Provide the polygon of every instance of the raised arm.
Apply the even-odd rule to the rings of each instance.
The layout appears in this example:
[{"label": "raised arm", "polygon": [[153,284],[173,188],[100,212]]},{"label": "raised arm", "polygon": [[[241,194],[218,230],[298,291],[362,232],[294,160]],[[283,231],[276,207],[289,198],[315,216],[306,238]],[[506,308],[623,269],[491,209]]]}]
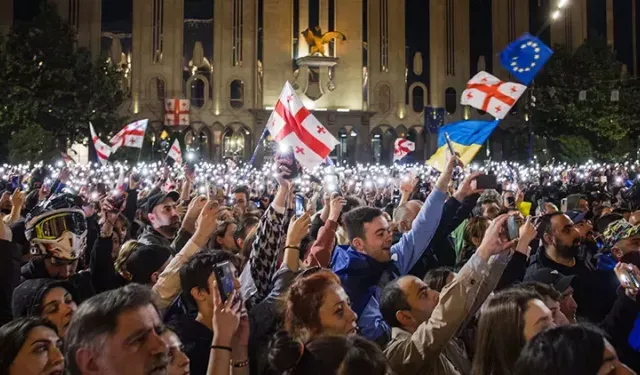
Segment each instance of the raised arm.
[{"label": "raised arm", "polygon": [[402,236],[401,240],[395,245],[391,249],[392,254],[396,256],[396,261],[401,274],[406,275],[417,262],[428,247],[439,225],[442,214],[444,203],[447,196],[447,188],[457,159],[451,158],[447,164],[446,168],[440,176],[432,192],[430,193],[418,215],[412,224],[412,228],[409,232]]}]

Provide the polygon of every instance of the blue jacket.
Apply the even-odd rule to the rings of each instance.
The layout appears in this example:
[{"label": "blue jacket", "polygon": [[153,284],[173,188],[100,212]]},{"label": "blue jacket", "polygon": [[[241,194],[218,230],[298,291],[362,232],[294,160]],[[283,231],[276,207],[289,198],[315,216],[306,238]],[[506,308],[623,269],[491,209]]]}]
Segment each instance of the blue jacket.
[{"label": "blue jacket", "polygon": [[413,223],[411,231],[403,235],[399,242],[391,247],[392,261],[387,263],[381,263],[365,254],[350,247],[342,246],[337,247],[333,253],[332,260],[332,270],[340,277],[343,287],[351,300],[353,310],[358,314],[358,326],[361,334],[372,341],[385,342],[390,338],[391,330],[387,323],[383,320],[378,301],[385,285],[397,277],[407,275],[411,269],[418,261],[429,245],[435,233],[440,221],[445,200],[447,195],[436,188],[429,196]]}]

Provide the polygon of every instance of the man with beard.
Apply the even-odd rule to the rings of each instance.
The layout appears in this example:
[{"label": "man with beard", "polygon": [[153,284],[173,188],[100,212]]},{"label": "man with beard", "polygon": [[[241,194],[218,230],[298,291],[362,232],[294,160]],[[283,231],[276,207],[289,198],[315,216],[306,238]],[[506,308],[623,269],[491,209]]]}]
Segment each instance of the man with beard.
[{"label": "man with beard", "polygon": [[525,274],[525,281],[532,280],[535,272],[540,269],[545,268],[553,269],[566,276],[576,276],[572,284],[574,289],[574,296],[578,306],[577,316],[587,319],[592,322],[600,322],[611,309],[616,297],[614,292],[607,287],[608,272],[593,270],[587,265],[584,259],[579,258],[580,248],[582,242],[580,234],[569,217],[560,211],[542,216],[538,228],[538,234],[543,243],[535,256],[531,257],[531,263]]},{"label": "man with beard", "polygon": [[106,374],[134,375],[168,375],[169,349],[161,337],[165,329],[153,300],[154,296],[149,288],[134,283],[118,289],[102,293],[87,300],[79,307],[70,324],[65,341],[65,362],[67,373],[73,375]]},{"label": "man with beard", "polygon": [[573,210],[566,213],[567,216],[573,221],[575,229],[580,233],[582,244],[580,250],[579,257],[584,260],[588,267],[590,267],[593,271],[596,267],[596,261],[595,257],[599,250],[599,248],[595,238],[594,228],[592,222],[586,219],[586,213],[578,210]]},{"label": "man with beard", "polygon": [[157,194],[148,198],[145,207],[148,219],[151,225],[146,227],[138,239],[139,242],[145,245],[159,245],[171,247],[171,243],[175,238],[180,228],[180,219],[176,207],[180,196],[178,192],[172,191],[170,192]]}]

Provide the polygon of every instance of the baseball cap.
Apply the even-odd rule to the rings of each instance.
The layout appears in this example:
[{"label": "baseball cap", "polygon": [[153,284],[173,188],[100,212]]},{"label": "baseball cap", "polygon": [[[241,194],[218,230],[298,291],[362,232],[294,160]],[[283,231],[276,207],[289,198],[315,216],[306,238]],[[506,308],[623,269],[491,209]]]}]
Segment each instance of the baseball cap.
[{"label": "baseball cap", "polygon": [[553,286],[559,293],[564,293],[571,284],[575,276],[566,276],[560,273],[556,270],[549,268],[542,268],[533,273],[531,279],[537,282]]},{"label": "baseball cap", "polygon": [[572,220],[574,224],[577,224],[584,220],[586,215],[586,212],[575,210],[570,210],[566,212],[566,215]]},{"label": "baseball cap", "polygon": [[636,226],[632,225],[628,222],[623,219],[610,223],[604,233],[604,237],[605,245],[610,249],[618,242],[625,239],[630,238],[637,235],[640,235],[640,226]]},{"label": "baseball cap", "polygon": [[153,209],[166,199],[169,198],[176,202],[180,199],[180,194],[175,191],[171,191],[167,193],[159,193],[147,198],[144,207],[144,212],[147,214],[152,213]]}]

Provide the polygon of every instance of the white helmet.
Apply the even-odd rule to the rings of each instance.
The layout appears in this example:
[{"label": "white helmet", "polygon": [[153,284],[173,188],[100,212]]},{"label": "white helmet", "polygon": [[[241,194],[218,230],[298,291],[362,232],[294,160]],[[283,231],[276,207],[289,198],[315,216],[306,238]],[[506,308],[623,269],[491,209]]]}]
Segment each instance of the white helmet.
[{"label": "white helmet", "polygon": [[83,211],[78,207],[76,197],[64,195],[51,198],[38,206],[27,216],[25,234],[31,245],[31,254],[40,255],[70,261],[76,260],[84,250],[86,246],[87,227],[86,218]]}]

